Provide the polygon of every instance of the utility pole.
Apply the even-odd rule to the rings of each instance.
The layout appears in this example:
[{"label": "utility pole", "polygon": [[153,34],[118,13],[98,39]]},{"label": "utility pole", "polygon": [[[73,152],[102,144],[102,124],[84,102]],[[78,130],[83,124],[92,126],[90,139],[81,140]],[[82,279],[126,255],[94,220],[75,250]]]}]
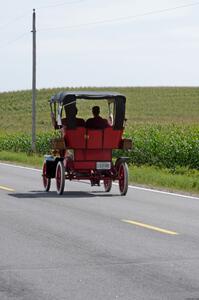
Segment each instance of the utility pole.
[{"label": "utility pole", "polygon": [[32,46],[32,151],[35,152],[36,152],[36,16],[35,9],[33,9],[32,22],[32,31],[31,31],[33,35],[32,44],[33,48]]}]

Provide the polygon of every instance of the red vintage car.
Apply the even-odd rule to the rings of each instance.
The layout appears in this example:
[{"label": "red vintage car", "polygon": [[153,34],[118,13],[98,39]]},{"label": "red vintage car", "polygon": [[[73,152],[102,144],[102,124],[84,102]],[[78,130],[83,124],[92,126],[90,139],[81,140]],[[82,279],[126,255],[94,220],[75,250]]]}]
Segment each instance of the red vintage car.
[{"label": "red vintage car", "polygon": [[[131,140],[122,138],[124,128],[125,118],[125,108],[126,100],[125,96],[117,93],[105,92],[92,92],[70,91],[68,92],[62,92],[53,96],[50,100],[51,115],[54,128],[60,131],[60,138],[52,139],[52,151],[53,155],[46,155],[43,166],[43,183],[45,191],[50,191],[51,179],[55,178],[56,182],[57,193],[60,195],[63,193],[66,179],[71,180],[90,180],[91,186],[100,185],[100,181],[103,181],[105,192],[110,192],[113,181],[119,181],[120,195],[126,195],[128,188],[128,168],[127,163],[128,157],[120,157],[114,162],[112,158],[112,149],[131,149],[132,144]],[[86,100],[98,100],[100,105],[101,100],[107,100],[110,115],[110,107],[113,107],[113,116],[112,123],[102,128],[89,128],[85,122],[76,117],[77,110],[76,107],[77,100],[85,101]]]}]

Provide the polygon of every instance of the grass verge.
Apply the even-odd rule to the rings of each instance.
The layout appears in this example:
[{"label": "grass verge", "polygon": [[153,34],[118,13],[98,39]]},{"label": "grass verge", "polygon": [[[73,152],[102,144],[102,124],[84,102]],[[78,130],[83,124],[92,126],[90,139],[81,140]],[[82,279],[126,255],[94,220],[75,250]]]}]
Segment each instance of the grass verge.
[{"label": "grass verge", "polygon": [[[178,167],[173,170],[151,166],[139,166],[129,165],[129,183],[134,184],[143,185],[152,188],[156,188],[163,189],[171,191],[175,191],[189,193],[199,195],[199,171],[186,168]],[[18,153],[12,152],[0,151],[0,161],[8,162],[12,162],[17,164],[39,168],[41,168],[43,161],[43,156],[33,155],[28,155],[25,153]]]},{"label": "grass verge", "polygon": [[32,155],[27,155],[26,153],[18,152],[14,152],[0,151],[0,161],[8,162],[12,162],[16,164],[20,164],[20,165],[33,167],[37,168],[41,168],[42,166],[43,160],[43,156],[36,155],[30,154]]},{"label": "grass verge", "polygon": [[199,170],[189,170],[188,168],[184,168],[180,167],[175,170],[168,169],[151,166],[139,166],[139,167],[130,165],[129,172],[130,182],[136,184],[143,185],[152,188],[158,188],[166,190],[173,192],[182,192],[199,195]]}]

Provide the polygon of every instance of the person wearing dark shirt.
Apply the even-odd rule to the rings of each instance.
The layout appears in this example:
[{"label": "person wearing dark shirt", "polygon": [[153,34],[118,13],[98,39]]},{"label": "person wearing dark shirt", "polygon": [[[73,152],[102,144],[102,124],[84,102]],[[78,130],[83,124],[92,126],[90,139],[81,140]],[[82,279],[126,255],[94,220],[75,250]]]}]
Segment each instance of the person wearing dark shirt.
[{"label": "person wearing dark shirt", "polygon": [[102,118],[99,114],[100,114],[100,108],[99,106],[95,106],[92,108],[93,118],[89,118],[86,122],[86,126],[87,128],[98,129],[103,129],[107,127],[110,127],[110,125],[109,125],[107,120]]},{"label": "person wearing dark shirt", "polygon": [[[85,127],[85,120],[81,118],[76,117],[75,119],[76,121],[76,126],[79,127]],[[68,124],[67,119],[68,118],[63,118],[62,121],[62,125],[65,127],[67,127],[67,122]],[[75,113],[77,116],[78,111],[76,107]]]}]

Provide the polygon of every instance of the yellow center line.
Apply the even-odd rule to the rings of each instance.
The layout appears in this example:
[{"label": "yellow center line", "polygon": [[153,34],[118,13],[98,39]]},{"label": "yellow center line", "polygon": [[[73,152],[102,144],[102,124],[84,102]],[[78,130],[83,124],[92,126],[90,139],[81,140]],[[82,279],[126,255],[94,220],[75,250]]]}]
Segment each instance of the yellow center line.
[{"label": "yellow center line", "polygon": [[173,235],[178,235],[178,233],[177,232],[164,229],[157,227],[142,223],[130,220],[127,220],[123,219],[120,221],[127,223],[134,225],[135,225],[149,229],[163,233]]},{"label": "yellow center line", "polygon": [[0,186],[0,189],[7,191],[14,192],[15,190],[11,188],[3,186]]}]

